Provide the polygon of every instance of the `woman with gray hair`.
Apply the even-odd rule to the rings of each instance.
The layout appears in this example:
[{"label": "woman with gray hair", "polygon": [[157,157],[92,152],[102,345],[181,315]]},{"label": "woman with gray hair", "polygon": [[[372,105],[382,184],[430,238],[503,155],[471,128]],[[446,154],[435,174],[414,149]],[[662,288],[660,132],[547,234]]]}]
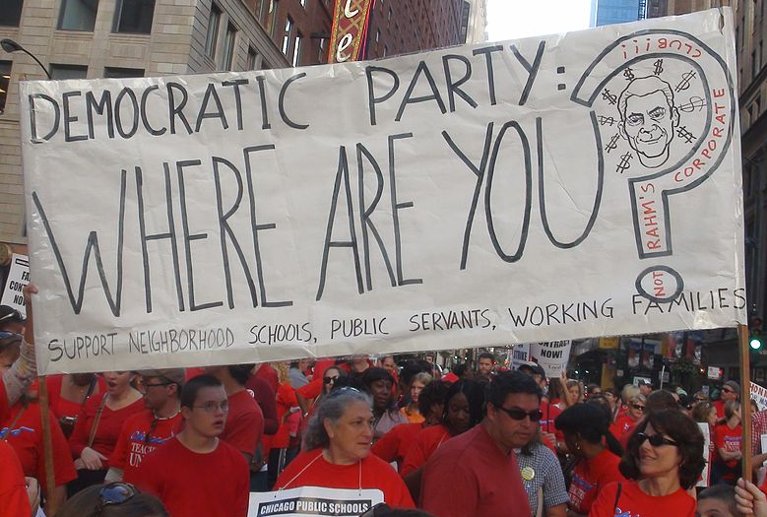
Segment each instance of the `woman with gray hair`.
[{"label": "woman with gray hair", "polygon": [[275,490],[305,486],[345,489],[379,489],[383,492],[385,502],[390,506],[412,508],[414,503],[403,481],[391,466],[370,452],[373,435],[373,416],[370,396],[350,387],[344,387],[333,391],[322,400],[308,424],[303,441],[303,450],[283,471],[274,486]]}]

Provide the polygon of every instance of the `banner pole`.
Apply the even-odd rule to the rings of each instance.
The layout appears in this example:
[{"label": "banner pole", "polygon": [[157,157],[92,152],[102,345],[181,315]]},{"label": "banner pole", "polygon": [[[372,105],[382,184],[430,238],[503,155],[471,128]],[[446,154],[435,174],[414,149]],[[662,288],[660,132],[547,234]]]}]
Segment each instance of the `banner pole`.
[{"label": "banner pole", "polygon": [[41,424],[43,436],[44,458],[46,489],[46,505],[45,510],[47,515],[55,515],[57,510],[55,496],[55,477],[52,444],[52,439],[49,414],[50,410],[49,405],[49,398],[46,380],[46,376],[38,376],[38,383],[39,395],[41,414]]},{"label": "banner pole", "polygon": [[750,399],[750,379],[749,330],[747,325],[741,324],[738,326],[741,381],[741,392],[740,396],[741,402],[740,408],[742,431],[742,478],[751,482],[752,476],[751,435],[752,435],[751,422]]}]

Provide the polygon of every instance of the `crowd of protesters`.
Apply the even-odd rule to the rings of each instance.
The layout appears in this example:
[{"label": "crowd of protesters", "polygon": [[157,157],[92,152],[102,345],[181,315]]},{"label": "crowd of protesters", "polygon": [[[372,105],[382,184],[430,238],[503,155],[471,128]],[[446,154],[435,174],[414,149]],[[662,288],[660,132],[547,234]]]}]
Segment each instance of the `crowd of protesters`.
[{"label": "crowd of protesters", "polygon": [[[445,376],[430,356],[398,365],[390,355],[372,362],[367,356],[185,369],[162,369],[47,376],[48,420],[53,447],[53,487],[48,486],[31,323],[31,306],[26,323],[14,310],[0,306],[0,472],[0,515],[24,517],[55,508],[58,516],[247,516],[249,492],[312,486],[343,489],[380,489],[386,504],[366,515],[433,515],[437,517],[520,515],[571,516],[732,515],[767,515],[766,482],[754,484],[739,479],[743,455],[751,455],[756,469],[766,460],[757,437],[767,433],[767,412],[751,406],[754,443],[742,444],[740,388],[734,380],[724,383],[719,400],[711,401],[703,391],[690,396],[682,390],[655,390],[646,382],[617,391],[562,378],[548,379],[540,366],[531,362],[512,372],[498,367],[491,352],[480,354],[476,369],[464,363]],[[701,426],[711,431],[710,489],[697,489],[708,455]]]}]

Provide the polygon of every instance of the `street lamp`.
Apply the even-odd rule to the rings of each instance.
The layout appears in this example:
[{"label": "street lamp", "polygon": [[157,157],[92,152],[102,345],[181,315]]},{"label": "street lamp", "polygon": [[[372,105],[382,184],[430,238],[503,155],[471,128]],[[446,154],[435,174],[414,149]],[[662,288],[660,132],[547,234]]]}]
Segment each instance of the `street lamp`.
[{"label": "street lamp", "polygon": [[6,53],[11,53],[21,51],[28,55],[42,68],[46,75],[49,80],[53,79],[52,78],[50,72],[48,70],[36,56],[27,50],[14,40],[8,38],[0,40],[0,45]]}]

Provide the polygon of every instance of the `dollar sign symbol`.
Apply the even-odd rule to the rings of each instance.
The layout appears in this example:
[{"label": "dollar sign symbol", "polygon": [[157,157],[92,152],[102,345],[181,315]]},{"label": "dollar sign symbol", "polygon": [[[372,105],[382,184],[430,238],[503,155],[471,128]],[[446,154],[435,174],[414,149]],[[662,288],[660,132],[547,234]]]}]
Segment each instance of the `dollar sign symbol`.
[{"label": "dollar sign symbol", "polygon": [[623,174],[624,171],[630,167],[630,161],[633,156],[630,152],[628,152],[621,156],[621,159],[617,167],[616,172]]},{"label": "dollar sign symbol", "polygon": [[608,153],[612,150],[616,149],[617,147],[617,141],[620,137],[620,135],[616,133],[617,134],[613,135],[604,150]]},{"label": "dollar sign symbol", "polygon": [[615,119],[611,116],[607,116],[599,115],[598,118],[600,125],[607,125],[611,126],[615,124]]},{"label": "dollar sign symbol", "polygon": [[602,98],[608,101],[611,105],[615,105],[617,101],[617,97],[615,94],[611,94],[609,90],[605,90],[602,94]]},{"label": "dollar sign symbol", "polygon": [[654,67],[655,67],[654,71],[654,75],[660,75],[664,70],[662,64],[663,66],[663,59],[659,59],[654,62]]},{"label": "dollar sign symbol", "polygon": [[680,126],[677,130],[677,135],[688,143],[692,143],[695,137],[694,136],[686,127],[687,126]]},{"label": "dollar sign symbol", "polygon": [[680,92],[689,88],[691,80],[696,76],[696,71],[691,70],[682,75],[682,79],[675,88],[676,92]]},{"label": "dollar sign symbol", "polygon": [[631,68],[626,68],[623,73],[624,77],[629,81],[633,80],[635,77],[633,72]]}]

